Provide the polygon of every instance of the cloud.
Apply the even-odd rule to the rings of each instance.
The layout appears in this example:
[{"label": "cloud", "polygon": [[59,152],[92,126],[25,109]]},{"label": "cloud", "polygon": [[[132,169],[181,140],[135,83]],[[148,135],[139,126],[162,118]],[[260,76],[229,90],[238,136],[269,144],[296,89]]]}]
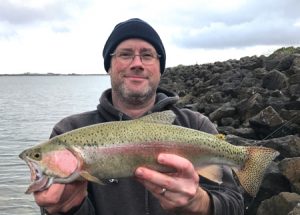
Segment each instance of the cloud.
[{"label": "cloud", "polygon": [[11,27],[11,26],[6,23],[2,23],[1,25],[0,23],[0,40],[1,38],[5,38],[7,39],[12,36],[16,36],[17,34],[16,30]]},{"label": "cloud", "polygon": [[64,26],[61,26],[55,25],[52,27],[52,31],[57,33],[61,33],[70,32],[70,30],[68,27]]},{"label": "cloud", "polygon": [[24,4],[24,1],[19,1],[1,0],[0,5],[0,21],[5,22],[12,24],[25,24],[35,22],[54,20],[63,20],[68,18],[72,16],[72,11],[77,9],[81,9],[87,5],[87,1],[81,0],[77,1],[67,0],[61,1],[57,0],[47,1],[43,1],[43,3],[36,4],[35,1],[26,1],[26,4]]},{"label": "cloud", "polygon": [[[70,0],[58,1],[60,0],[45,0],[41,2],[32,0],[26,0],[25,4],[23,0],[0,0],[0,37],[7,36],[16,35],[17,30],[21,27],[27,27],[38,24],[49,23],[53,25],[56,25],[63,22],[75,17],[76,12],[84,8],[88,5],[88,1],[80,0],[76,1]],[[67,28],[62,26],[62,24],[60,24],[59,27],[53,27],[54,30],[62,31],[66,31]]]},{"label": "cloud", "polygon": [[243,56],[249,56],[262,54],[266,55],[283,46],[295,44],[299,44],[300,15],[298,11],[300,4],[299,0],[212,0],[189,0],[185,1],[163,0],[142,1],[138,0],[125,1],[121,0],[111,0],[106,2],[95,0],[0,0],[0,52],[1,66],[0,70],[6,73],[40,72],[83,73],[98,73],[100,68],[102,72],[103,62],[101,53],[104,43],[116,24],[129,18],[138,17],[148,22],[157,30],[163,41],[167,52],[167,66],[173,66],[179,63],[185,65],[231,59],[237,59]]},{"label": "cloud", "polygon": [[299,11],[300,5],[300,1],[296,0],[287,0],[285,1],[277,0],[253,1],[241,1],[238,7],[234,7],[224,10],[218,10],[211,8],[197,8],[182,12],[180,17],[190,17],[182,20],[180,25],[184,26],[172,37],[174,43],[187,48],[209,48],[213,49],[218,48],[247,47],[257,45],[291,45],[300,43],[300,27],[296,20],[300,21],[300,15]]}]

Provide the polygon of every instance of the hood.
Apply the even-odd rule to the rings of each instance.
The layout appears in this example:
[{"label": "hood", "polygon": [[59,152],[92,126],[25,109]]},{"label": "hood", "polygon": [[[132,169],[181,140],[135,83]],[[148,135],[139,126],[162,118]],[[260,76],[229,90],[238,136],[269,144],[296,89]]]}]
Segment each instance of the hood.
[{"label": "hood", "polygon": [[[106,89],[108,90],[104,91],[99,100],[100,103],[98,104],[97,109],[98,111],[101,115],[106,121],[112,121],[127,120],[131,119],[130,117],[125,114],[121,112],[112,105],[112,96],[111,89]],[[169,106],[172,105],[176,104],[179,99],[178,95],[175,93],[162,88],[158,88],[156,94],[156,101],[154,107],[150,110],[149,114],[151,112],[156,112],[168,109]]]}]

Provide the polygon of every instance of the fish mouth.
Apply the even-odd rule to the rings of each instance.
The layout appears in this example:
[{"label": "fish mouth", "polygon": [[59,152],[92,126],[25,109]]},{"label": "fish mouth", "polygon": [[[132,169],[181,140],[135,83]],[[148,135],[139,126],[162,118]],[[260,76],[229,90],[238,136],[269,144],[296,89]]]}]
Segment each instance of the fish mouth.
[{"label": "fish mouth", "polygon": [[25,193],[26,194],[30,194],[34,192],[41,191],[47,189],[53,182],[53,178],[48,176],[44,175],[42,170],[38,164],[38,163],[35,162],[26,158],[28,159],[24,159],[28,166],[30,170],[31,174],[31,183]]}]

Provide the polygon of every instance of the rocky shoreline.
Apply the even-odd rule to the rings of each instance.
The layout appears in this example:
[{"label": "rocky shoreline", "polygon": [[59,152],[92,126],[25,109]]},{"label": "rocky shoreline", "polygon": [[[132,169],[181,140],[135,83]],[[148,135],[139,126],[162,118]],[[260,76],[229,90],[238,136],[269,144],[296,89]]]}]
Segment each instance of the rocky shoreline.
[{"label": "rocky shoreline", "polygon": [[180,97],[179,106],[188,108],[199,112],[209,117],[211,121],[215,123],[219,132],[225,134],[228,141],[235,145],[255,145],[264,146],[276,149],[280,154],[267,171],[259,192],[254,199],[245,194],[245,214],[254,215],[293,215],[300,214],[300,86],[300,47],[288,47],[279,49],[269,56],[260,56],[244,57],[239,60],[231,60],[200,65],[182,66],[167,68],[162,78],[160,86],[167,89],[177,92]]}]

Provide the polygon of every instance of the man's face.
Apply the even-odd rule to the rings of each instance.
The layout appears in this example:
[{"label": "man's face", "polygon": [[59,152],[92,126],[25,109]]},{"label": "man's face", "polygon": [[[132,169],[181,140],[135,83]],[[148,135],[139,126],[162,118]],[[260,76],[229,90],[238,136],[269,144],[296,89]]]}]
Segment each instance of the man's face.
[{"label": "man's face", "polygon": [[[117,47],[111,60],[111,66],[109,72],[111,77],[112,91],[114,96],[123,101],[135,104],[138,104],[146,101],[154,96],[159,83],[161,74],[160,71],[160,62],[157,56],[155,48],[149,43],[143,40],[139,39],[129,39],[120,43]],[[142,57],[138,56],[133,57],[133,55],[142,55]]]}]

